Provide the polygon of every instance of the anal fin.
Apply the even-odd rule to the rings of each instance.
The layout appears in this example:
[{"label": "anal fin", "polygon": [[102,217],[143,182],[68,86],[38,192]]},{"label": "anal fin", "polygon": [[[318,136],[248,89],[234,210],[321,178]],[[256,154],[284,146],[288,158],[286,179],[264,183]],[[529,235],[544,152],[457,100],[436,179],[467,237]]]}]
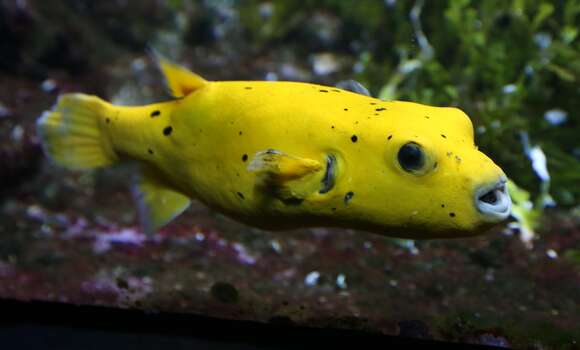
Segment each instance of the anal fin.
[{"label": "anal fin", "polygon": [[174,190],[165,182],[157,171],[151,167],[146,166],[142,166],[139,178],[134,188],[134,194],[138,205],[140,222],[146,234],[150,235],[179,215],[189,207],[191,201],[190,198]]}]

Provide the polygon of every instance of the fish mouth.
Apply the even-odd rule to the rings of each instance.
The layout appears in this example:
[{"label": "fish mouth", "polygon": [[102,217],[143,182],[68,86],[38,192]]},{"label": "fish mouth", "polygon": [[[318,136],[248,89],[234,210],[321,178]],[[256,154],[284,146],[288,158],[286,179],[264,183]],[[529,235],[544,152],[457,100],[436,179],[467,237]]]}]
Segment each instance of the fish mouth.
[{"label": "fish mouth", "polygon": [[475,205],[478,211],[482,214],[485,222],[496,223],[503,221],[510,215],[511,209],[511,199],[507,190],[507,178],[502,175],[498,181],[490,184],[486,184],[478,188],[475,193]]},{"label": "fish mouth", "polygon": [[328,192],[334,188],[336,181],[337,161],[334,155],[331,154],[326,156],[326,168],[324,176],[321,181],[322,185],[321,189],[319,191],[320,195]]}]

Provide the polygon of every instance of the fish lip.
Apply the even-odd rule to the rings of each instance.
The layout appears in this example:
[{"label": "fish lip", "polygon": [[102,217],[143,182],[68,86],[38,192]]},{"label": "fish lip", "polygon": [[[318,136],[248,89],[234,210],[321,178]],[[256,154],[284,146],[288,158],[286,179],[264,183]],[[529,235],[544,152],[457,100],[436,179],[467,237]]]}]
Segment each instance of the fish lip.
[{"label": "fish lip", "polygon": [[335,155],[331,154],[326,156],[326,166],[325,173],[321,181],[323,187],[319,191],[320,194],[324,194],[328,192],[334,188],[336,181],[336,168],[337,160]]},{"label": "fish lip", "polygon": [[[484,221],[492,223],[498,223],[508,218],[511,211],[511,199],[508,192],[507,185],[507,179],[505,175],[502,175],[498,181],[480,187],[475,191],[474,202],[475,206],[482,215]],[[491,192],[496,196],[496,201],[493,203],[484,202],[481,198]]]}]

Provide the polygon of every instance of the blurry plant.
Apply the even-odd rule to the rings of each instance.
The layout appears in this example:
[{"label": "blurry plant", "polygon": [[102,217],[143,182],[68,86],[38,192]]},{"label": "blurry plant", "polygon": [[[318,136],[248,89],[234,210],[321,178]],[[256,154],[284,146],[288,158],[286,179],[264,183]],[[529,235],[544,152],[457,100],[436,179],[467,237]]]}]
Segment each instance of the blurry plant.
[{"label": "blurry plant", "polygon": [[530,193],[519,187],[510,179],[508,183],[509,192],[512,199],[512,210],[511,214],[515,218],[517,222],[510,225],[510,227],[518,230],[522,240],[527,246],[531,247],[532,241],[535,235],[535,230],[538,226],[541,215],[542,207],[540,206],[534,205],[530,199]]},{"label": "blurry plant", "polygon": [[551,177],[548,171],[546,156],[543,151],[539,146],[530,144],[528,133],[522,131],[520,135],[522,141],[524,152],[530,161],[533,170],[540,181],[540,191],[533,203],[529,192],[519,187],[510,179],[508,185],[513,203],[511,215],[517,220],[510,226],[519,230],[521,240],[529,247],[532,248],[532,241],[535,237],[535,230],[539,224],[544,207],[556,205],[550,194],[550,187]]}]

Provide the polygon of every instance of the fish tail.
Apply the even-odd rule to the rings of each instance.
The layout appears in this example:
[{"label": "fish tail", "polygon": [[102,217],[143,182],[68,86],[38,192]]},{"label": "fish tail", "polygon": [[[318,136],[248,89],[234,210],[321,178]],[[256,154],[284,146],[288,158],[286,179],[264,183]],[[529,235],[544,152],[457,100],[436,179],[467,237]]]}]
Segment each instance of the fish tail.
[{"label": "fish tail", "polygon": [[114,107],[98,97],[79,93],[61,95],[52,110],[44,112],[37,122],[37,131],[46,154],[57,163],[65,167],[73,169],[87,169],[111,165],[119,159],[114,151],[110,140],[103,126]]}]

